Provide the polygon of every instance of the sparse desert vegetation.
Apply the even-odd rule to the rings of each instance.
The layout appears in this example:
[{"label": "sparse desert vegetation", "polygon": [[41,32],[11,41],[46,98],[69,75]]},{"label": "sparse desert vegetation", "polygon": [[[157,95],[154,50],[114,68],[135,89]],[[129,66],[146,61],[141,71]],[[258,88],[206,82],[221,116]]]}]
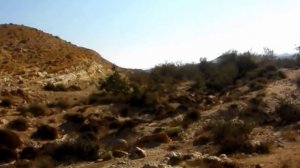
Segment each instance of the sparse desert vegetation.
[{"label": "sparse desert vegetation", "polygon": [[[299,126],[300,117],[299,108],[300,104],[299,79],[299,54],[285,58],[249,52],[240,53],[230,50],[211,62],[201,57],[198,63],[165,63],[148,70],[123,69],[106,62],[87,51],[38,30],[14,25],[6,25],[0,28],[0,38],[9,37],[8,42],[0,41],[0,46],[13,53],[22,53],[18,64],[14,64],[0,51],[1,74],[6,80],[0,79],[0,162],[9,166],[24,167],[62,167],[66,166],[103,167],[114,165],[118,167],[169,167],[173,166],[184,167],[195,167],[200,165],[204,167],[253,167],[289,166],[284,162],[276,158],[289,156],[293,166],[300,159]],[[13,47],[17,44],[22,46],[22,50],[33,47],[48,38],[53,43],[60,47],[59,52],[51,52],[39,45],[41,52],[49,57],[39,57]],[[77,71],[82,67],[72,68],[77,62],[87,62],[88,66],[93,66],[89,61],[107,68],[100,72],[89,69],[83,75]],[[5,73],[15,67],[20,67],[17,72]],[[46,66],[36,71],[36,65],[43,65],[46,61]],[[9,80],[11,73],[16,81]],[[13,37],[11,31],[20,34]],[[86,80],[87,73],[91,76]]]}]

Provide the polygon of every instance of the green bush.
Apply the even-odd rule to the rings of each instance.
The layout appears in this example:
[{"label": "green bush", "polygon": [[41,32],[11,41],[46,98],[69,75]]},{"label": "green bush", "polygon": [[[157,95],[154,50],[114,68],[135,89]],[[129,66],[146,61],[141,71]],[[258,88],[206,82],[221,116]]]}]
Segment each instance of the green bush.
[{"label": "green bush", "polygon": [[129,87],[127,83],[124,78],[123,79],[119,73],[120,72],[114,71],[113,74],[109,75],[106,79],[102,80],[99,81],[99,88],[100,90],[104,90],[110,93],[117,94],[127,94],[129,91]]}]

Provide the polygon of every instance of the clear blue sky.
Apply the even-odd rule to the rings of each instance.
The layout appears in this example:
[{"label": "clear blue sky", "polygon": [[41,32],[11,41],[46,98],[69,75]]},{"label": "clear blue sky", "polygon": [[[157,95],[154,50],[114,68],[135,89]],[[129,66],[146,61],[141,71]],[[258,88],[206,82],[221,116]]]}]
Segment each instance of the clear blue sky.
[{"label": "clear blue sky", "polygon": [[300,0],[232,0],[228,1],[222,0],[0,0],[0,23],[11,23],[22,24],[40,29],[44,31],[60,37],[77,45],[93,49],[100,53],[103,57],[120,66],[135,68],[148,68],[160,63],[180,61],[185,62],[198,62],[200,57],[215,58],[227,50],[234,49],[241,51],[251,50],[258,53],[262,52],[264,47],[269,47],[277,53],[294,52],[295,46],[300,45]]}]

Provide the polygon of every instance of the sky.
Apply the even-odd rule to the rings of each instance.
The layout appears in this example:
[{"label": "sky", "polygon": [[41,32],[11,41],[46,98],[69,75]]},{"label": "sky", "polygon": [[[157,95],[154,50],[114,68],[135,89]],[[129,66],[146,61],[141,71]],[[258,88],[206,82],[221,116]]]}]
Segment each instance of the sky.
[{"label": "sky", "polygon": [[184,63],[199,62],[199,57],[206,57],[209,61],[229,50],[236,50],[240,52],[249,51],[262,54],[264,48],[269,48],[278,54],[296,52],[295,47],[300,45],[300,0],[188,0],[0,0],[0,24],[7,23],[21,24],[39,29],[57,36],[76,45],[92,49],[98,52],[106,59],[122,67],[147,69],[161,63],[170,62],[180,62]]}]

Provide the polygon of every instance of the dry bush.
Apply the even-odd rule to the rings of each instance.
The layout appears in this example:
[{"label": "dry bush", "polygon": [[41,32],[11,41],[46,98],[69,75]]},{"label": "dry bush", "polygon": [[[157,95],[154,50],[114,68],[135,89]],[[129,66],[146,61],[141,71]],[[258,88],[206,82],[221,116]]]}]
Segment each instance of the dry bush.
[{"label": "dry bush", "polygon": [[48,112],[48,110],[46,106],[42,104],[34,103],[31,104],[27,106],[21,106],[17,108],[17,111],[21,112],[22,115],[28,115],[39,116],[43,116],[47,114]]},{"label": "dry bush", "polygon": [[224,153],[229,154],[239,152],[245,152],[249,151],[249,136],[253,128],[253,126],[242,122],[238,122],[228,121],[229,122],[221,121],[216,121],[218,122],[210,123],[207,127],[206,125],[206,129],[210,130],[212,135],[212,138],[214,142],[220,145],[220,153]]},{"label": "dry bush", "polygon": [[73,84],[74,85],[66,86],[66,85],[61,83],[59,84],[55,84],[48,82],[47,84],[43,86],[43,89],[46,91],[64,92],[67,91],[78,91],[82,89],[78,86]]},{"label": "dry bush", "polygon": [[92,132],[97,134],[98,132],[99,134],[99,124],[95,121],[96,122],[92,122],[85,124],[81,125],[81,126],[79,130],[81,133],[86,132]]},{"label": "dry bush", "polygon": [[16,119],[15,119],[9,122],[7,126],[8,128],[19,131],[25,131],[29,128],[29,124],[27,119],[23,117],[21,117]]},{"label": "dry bush", "polygon": [[56,167],[54,160],[49,156],[39,156],[41,157],[37,157],[33,163],[33,166],[31,167],[42,168],[52,168]]},{"label": "dry bush", "polygon": [[300,113],[299,106],[296,105],[291,103],[284,100],[281,100],[278,106],[276,107],[275,112],[280,118],[281,120],[280,124],[283,125],[291,124],[296,122],[300,121]]},{"label": "dry bush", "polygon": [[193,110],[189,112],[184,116],[183,123],[182,123],[184,127],[187,127],[194,122],[198,121],[201,117],[200,113],[198,111],[194,110]]},{"label": "dry bush", "polygon": [[18,155],[15,149],[12,149],[4,147],[0,147],[0,163],[8,163],[18,159]]},{"label": "dry bush", "polygon": [[47,107],[54,108],[52,107],[62,109],[66,109],[70,107],[71,107],[71,105],[69,101],[64,99],[62,99],[55,102],[53,102],[47,105],[49,106]]},{"label": "dry bush", "polygon": [[0,129],[0,147],[10,148],[11,149],[15,149],[19,147],[20,145],[21,147],[22,142],[18,135],[15,133],[11,131],[3,129]]},{"label": "dry bush", "polygon": [[42,125],[38,127],[37,131],[33,133],[31,137],[34,139],[41,140],[55,140],[58,136],[58,132],[56,128],[46,125]]},{"label": "dry bush", "polygon": [[300,76],[298,76],[295,81],[297,88],[300,89]]},{"label": "dry bush", "polygon": [[51,156],[56,160],[62,162],[71,162],[86,161],[90,161],[98,159],[99,155],[98,156],[99,145],[94,141],[87,140],[82,138],[78,139],[74,142],[66,142],[55,147]]},{"label": "dry bush", "polygon": [[103,92],[101,93],[92,93],[87,99],[86,103],[88,104],[97,105],[110,104],[114,103],[115,104],[120,104],[127,103],[128,98],[129,97],[120,93],[112,94]]},{"label": "dry bush", "polygon": [[248,88],[252,91],[255,91],[260,90],[264,88],[265,88],[265,83],[258,80],[254,80],[256,81],[251,81],[248,86],[250,87]]},{"label": "dry bush", "polygon": [[73,84],[74,85],[71,85],[68,87],[68,91],[78,91],[82,90],[81,87]]},{"label": "dry bush", "polygon": [[10,107],[13,103],[12,99],[10,98],[3,98],[1,101],[0,106],[5,107]]},{"label": "dry bush", "polygon": [[69,113],[64,115],[64,118],[67,122],[78,125],[84,124],[83,123],[85,119],[83,115],[81,114],[76,113],[72,114]]},{"label": "dry bush", "polygon": [[32,147],[25,147],[20,153],[20,159],[24,159],[33,160],[37,158],[38,154],[38,150],[36,148]]}]

